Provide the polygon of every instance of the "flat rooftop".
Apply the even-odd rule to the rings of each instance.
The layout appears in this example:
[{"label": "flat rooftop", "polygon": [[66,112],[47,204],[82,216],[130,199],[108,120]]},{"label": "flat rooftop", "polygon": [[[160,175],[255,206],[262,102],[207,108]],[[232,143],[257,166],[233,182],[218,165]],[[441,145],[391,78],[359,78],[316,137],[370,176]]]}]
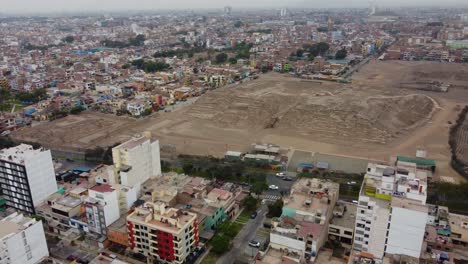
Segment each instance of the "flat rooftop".
[{"label": "flat rooftop", "polygon": [[397,207],[410,209],[416,211],[422,212],[424,213],[428,213],[429,209],[427,205],[422,204],[420,201],[408,199],[397,197],[393,196],[395,197],[392,197],[391,204],[392,207]]},{"label": "flat rooftop", "polygon": [[127,230],[127,228],[126,223],[127,225],[126,215],[125,215],[123,216],[122,216],[116,221],[109,226],[108,227],[109,230],[113,231],[126,232]]},{"label": "flat rooftop", "polygon": [[296,254],[292,253],[286,253],[279,250],[274,249],[270,247],[263,258],[261,260],[257,260],[256,259],[255,264],[295,264],[300,263],[300,256]]},{"label": "flat rooftop", "polygon": [[450,226],[452,233],[456,233],[461,235],[462,237],[459,239],[468,242],[468,216],[457,214],[449,213],[449,218]]},{"label": "flat rooftop", "polygon": [[[70,196],[64,196],[56,201],[56,205],[58,205],[62,206],[66,208],[74,208],[78,206],[82,203],[81,200],[81,199]],[[57,206],[52,206],[55,207]]]},{"label": "flat rooftop", "polygon": [[37,220],[27,217],[26,217],[22,214],[16,212],[0,220],[0,238],[2,238],[10,234],[15,233],[16,233],[25,229],[31,224],[29,223],[35,223],[36,221]]},{"label": "flat rooftop", "polygon": [[25,160],[30,158],[46,150],[42,149],[44,148],[35,149],[30,145],[25,144],[21,144],[15,147],[7,148],[0,150],[0,160],[10,161],[16,163],[23,164]]},{"label": "flat rooftop", "polygon": [[117,149],[123,149],[127,150],[128,149],[132,149],[146,142],[151,140],[144,136],[140,136],[142,137],[136,137],[129,140],[115,147]]},{"label": "flat rooftop", "polygon": [[[357,208],[357,204],[346,202],[339,201],[336,205],[334,209],[334,213],[332,218],[330,222],[330,224],[350,229],[354,229],[356,218]],[[341,217],[335,215],[335,210],[338,209],[341,213],[343,208],[343,212]]]}]

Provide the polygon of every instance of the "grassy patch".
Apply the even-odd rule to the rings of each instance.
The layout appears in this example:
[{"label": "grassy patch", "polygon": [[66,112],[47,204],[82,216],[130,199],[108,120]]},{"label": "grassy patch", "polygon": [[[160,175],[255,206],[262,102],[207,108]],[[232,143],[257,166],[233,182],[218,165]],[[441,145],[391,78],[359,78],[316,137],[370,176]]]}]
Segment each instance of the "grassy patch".
[{"label": "grassy patch", "polygon": [[218,258],[218,256],[213,253],[210,252],[202,261],[201,264],[215,264]]}]

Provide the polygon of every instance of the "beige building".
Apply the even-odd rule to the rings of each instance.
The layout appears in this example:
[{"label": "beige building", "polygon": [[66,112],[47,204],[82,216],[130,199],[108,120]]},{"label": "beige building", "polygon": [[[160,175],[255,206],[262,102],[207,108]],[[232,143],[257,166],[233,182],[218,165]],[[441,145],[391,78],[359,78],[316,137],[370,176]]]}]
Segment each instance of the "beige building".
[{"label": "beige building", "polygon": [[149,260],[157,260],[166,263],[174,263],[179,264],[183,263],[187,257],[198,245],[199,238],[198,231],[198,222],[196,214],[184,210],[168,207],[165,203],[161,202],[152,203],[148,202],[141,207],[136,208],[134,212],[127,216],[127,226],[129,247],[135,252],[141,253],[149,258]]},{"label": "beige building", "polygon": [[341,242],[342,246],[351,248],[353,242],[354,230],[355,223],[356,217],[357,205],[353,203],[340,201],[334,206],[333,215],[329,225],[328,232],[328,238],[331,240],[337,240]]}]

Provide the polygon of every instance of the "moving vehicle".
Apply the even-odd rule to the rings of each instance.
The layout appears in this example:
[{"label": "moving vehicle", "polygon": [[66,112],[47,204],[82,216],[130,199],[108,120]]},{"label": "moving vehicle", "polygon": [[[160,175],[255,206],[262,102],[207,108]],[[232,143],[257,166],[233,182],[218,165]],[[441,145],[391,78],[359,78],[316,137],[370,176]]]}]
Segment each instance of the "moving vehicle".
[{"label": "moving vehicle", "polygon": [[279,187],[275,185],[271,185],[270,184],[269,189],[274,190],[278,190],[279,188]]},{"label": "moving vehicle", "polygon": [[251,219],[255,219],[257,215],[257,212],[253,212],[251,215]]},{"label": "moving vehicle", "polygon": [[275,174],[277,175],[275,176],[280,177],[284,177],[287,175],[283,172],[279,172]]}]

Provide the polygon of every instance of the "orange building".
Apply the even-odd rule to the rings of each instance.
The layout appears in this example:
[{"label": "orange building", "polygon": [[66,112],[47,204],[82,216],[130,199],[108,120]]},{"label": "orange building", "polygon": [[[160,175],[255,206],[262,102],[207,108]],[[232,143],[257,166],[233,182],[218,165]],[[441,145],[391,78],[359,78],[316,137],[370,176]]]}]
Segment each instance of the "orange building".
[{"label": "orange building", "polygon": [[108,233],[107,234],[108,241],[114,243],[125,246],[126,248],[128,245],[128,238],[126,222],[126,218],[127,217],[123,216],[116,221],[107,228]]}]

